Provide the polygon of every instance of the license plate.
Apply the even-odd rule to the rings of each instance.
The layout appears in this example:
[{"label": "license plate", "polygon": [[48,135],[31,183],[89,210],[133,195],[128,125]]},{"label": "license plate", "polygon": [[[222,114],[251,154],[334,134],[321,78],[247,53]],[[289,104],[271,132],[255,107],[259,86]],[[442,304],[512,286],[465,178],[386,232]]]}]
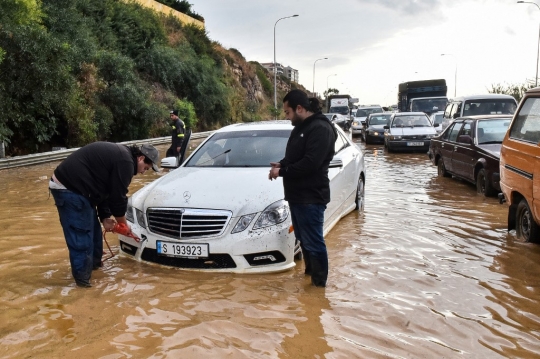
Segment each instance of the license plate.
[{"label": "license plate", "polygon": [[208,244],[193,244],[175,243],[169,242],[157,241],[157,253],[158,255],[174,257],[191,258],[208,258]]},{"label": "license plate", "polygon": [[424,142],[407,142],[407,146],[424,146]]}]

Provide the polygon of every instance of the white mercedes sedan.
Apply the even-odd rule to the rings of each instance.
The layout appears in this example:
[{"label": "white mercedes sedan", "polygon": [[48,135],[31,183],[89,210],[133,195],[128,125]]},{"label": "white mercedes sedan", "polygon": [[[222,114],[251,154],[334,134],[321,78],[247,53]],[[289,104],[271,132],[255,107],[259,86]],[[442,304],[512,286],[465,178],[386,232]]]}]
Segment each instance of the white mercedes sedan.
[{"label": "white mercedes sedan", "polygon": [[[181,166],[142,188],[130,197],[126,216],[135,235],[142,239],[140,243],[132,238],[119,235],[121,252],[136,259],[184,269],[241,273],[274,272],[287,270],[295,266],[295,258],[302,256],[292,226],[288,203],[284,199],[282,179],[270,181],[268,177],[271,162],[282,160],[292,127],[289,121],[266,121],[262,122],[230,125],[215,132],[202,143]],[[364,187],[366,175],[363,153],[343,132],[338,126],[338,138],[335,145],[336,152],[329,169],[331,200],[325,212],[324,233],[328,233],[339,220],[354,210],[362,211],[364,204]]]}]

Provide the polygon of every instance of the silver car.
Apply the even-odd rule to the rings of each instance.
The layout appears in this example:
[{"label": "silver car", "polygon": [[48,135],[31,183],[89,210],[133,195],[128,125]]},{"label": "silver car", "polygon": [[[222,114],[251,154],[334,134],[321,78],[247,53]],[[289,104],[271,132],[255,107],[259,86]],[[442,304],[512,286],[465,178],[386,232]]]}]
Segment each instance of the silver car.
[{"label": "silver car", "polygon": [[424,112],[401,112],[399,113],[394,113],[390,119],[390,125],[384,126],[385,132],[385,147],[389,152],[400,151],[422,151],[427,152],[432,138],[436,136],[436,132],[435,128],[427,116]]},{"label": "silver car", "polygon": [[372,113],[380,113],[384,112],[381,106],[377,105],[371,106],[361,106],[356,110],[354,120],[353,118],[351,129],[352,135],[361,134],[363,125],[368,115]]}]

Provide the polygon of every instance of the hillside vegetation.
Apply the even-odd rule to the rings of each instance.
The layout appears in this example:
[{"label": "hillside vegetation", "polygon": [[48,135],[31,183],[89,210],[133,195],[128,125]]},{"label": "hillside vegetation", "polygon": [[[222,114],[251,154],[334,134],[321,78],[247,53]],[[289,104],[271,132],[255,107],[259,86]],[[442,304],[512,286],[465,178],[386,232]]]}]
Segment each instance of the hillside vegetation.
[{"label": "hillside vegetation", "polygon": [[[169,133],[168,113],[170,109],[179,108],[181,118],[195,131],[214,129],[230,123],[272,118],[273,96],[272,76],[257,63],[248,63],[237,49],[225,49],[208,37],[204,29],[191,25],[183,25],[177,18],[157,13],[132,1],[101,0],[2,0],[0,5],[0,140],[5,142],[7,155],[17,155],[49,150],[54,146],[77,147],[97,140],[123,141],[165,136]],[[291,87],[285,78],[279,84],[280,96]]]}]

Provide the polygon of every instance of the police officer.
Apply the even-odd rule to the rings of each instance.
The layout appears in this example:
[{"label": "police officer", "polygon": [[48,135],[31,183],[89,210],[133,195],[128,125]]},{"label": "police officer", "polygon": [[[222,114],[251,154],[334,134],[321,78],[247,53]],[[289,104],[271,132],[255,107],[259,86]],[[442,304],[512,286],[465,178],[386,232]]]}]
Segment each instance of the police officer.
[{"label": "police officer", "polygon": [[178,116],[178,110],[170,111],[171,129],[171,134],[172,140],[171,147],[167,150],[166,157],[172,156],[176,156],[175,157],[179,156],[180,150],[184,139],[185,131],[185,126],[182,120]]}]

